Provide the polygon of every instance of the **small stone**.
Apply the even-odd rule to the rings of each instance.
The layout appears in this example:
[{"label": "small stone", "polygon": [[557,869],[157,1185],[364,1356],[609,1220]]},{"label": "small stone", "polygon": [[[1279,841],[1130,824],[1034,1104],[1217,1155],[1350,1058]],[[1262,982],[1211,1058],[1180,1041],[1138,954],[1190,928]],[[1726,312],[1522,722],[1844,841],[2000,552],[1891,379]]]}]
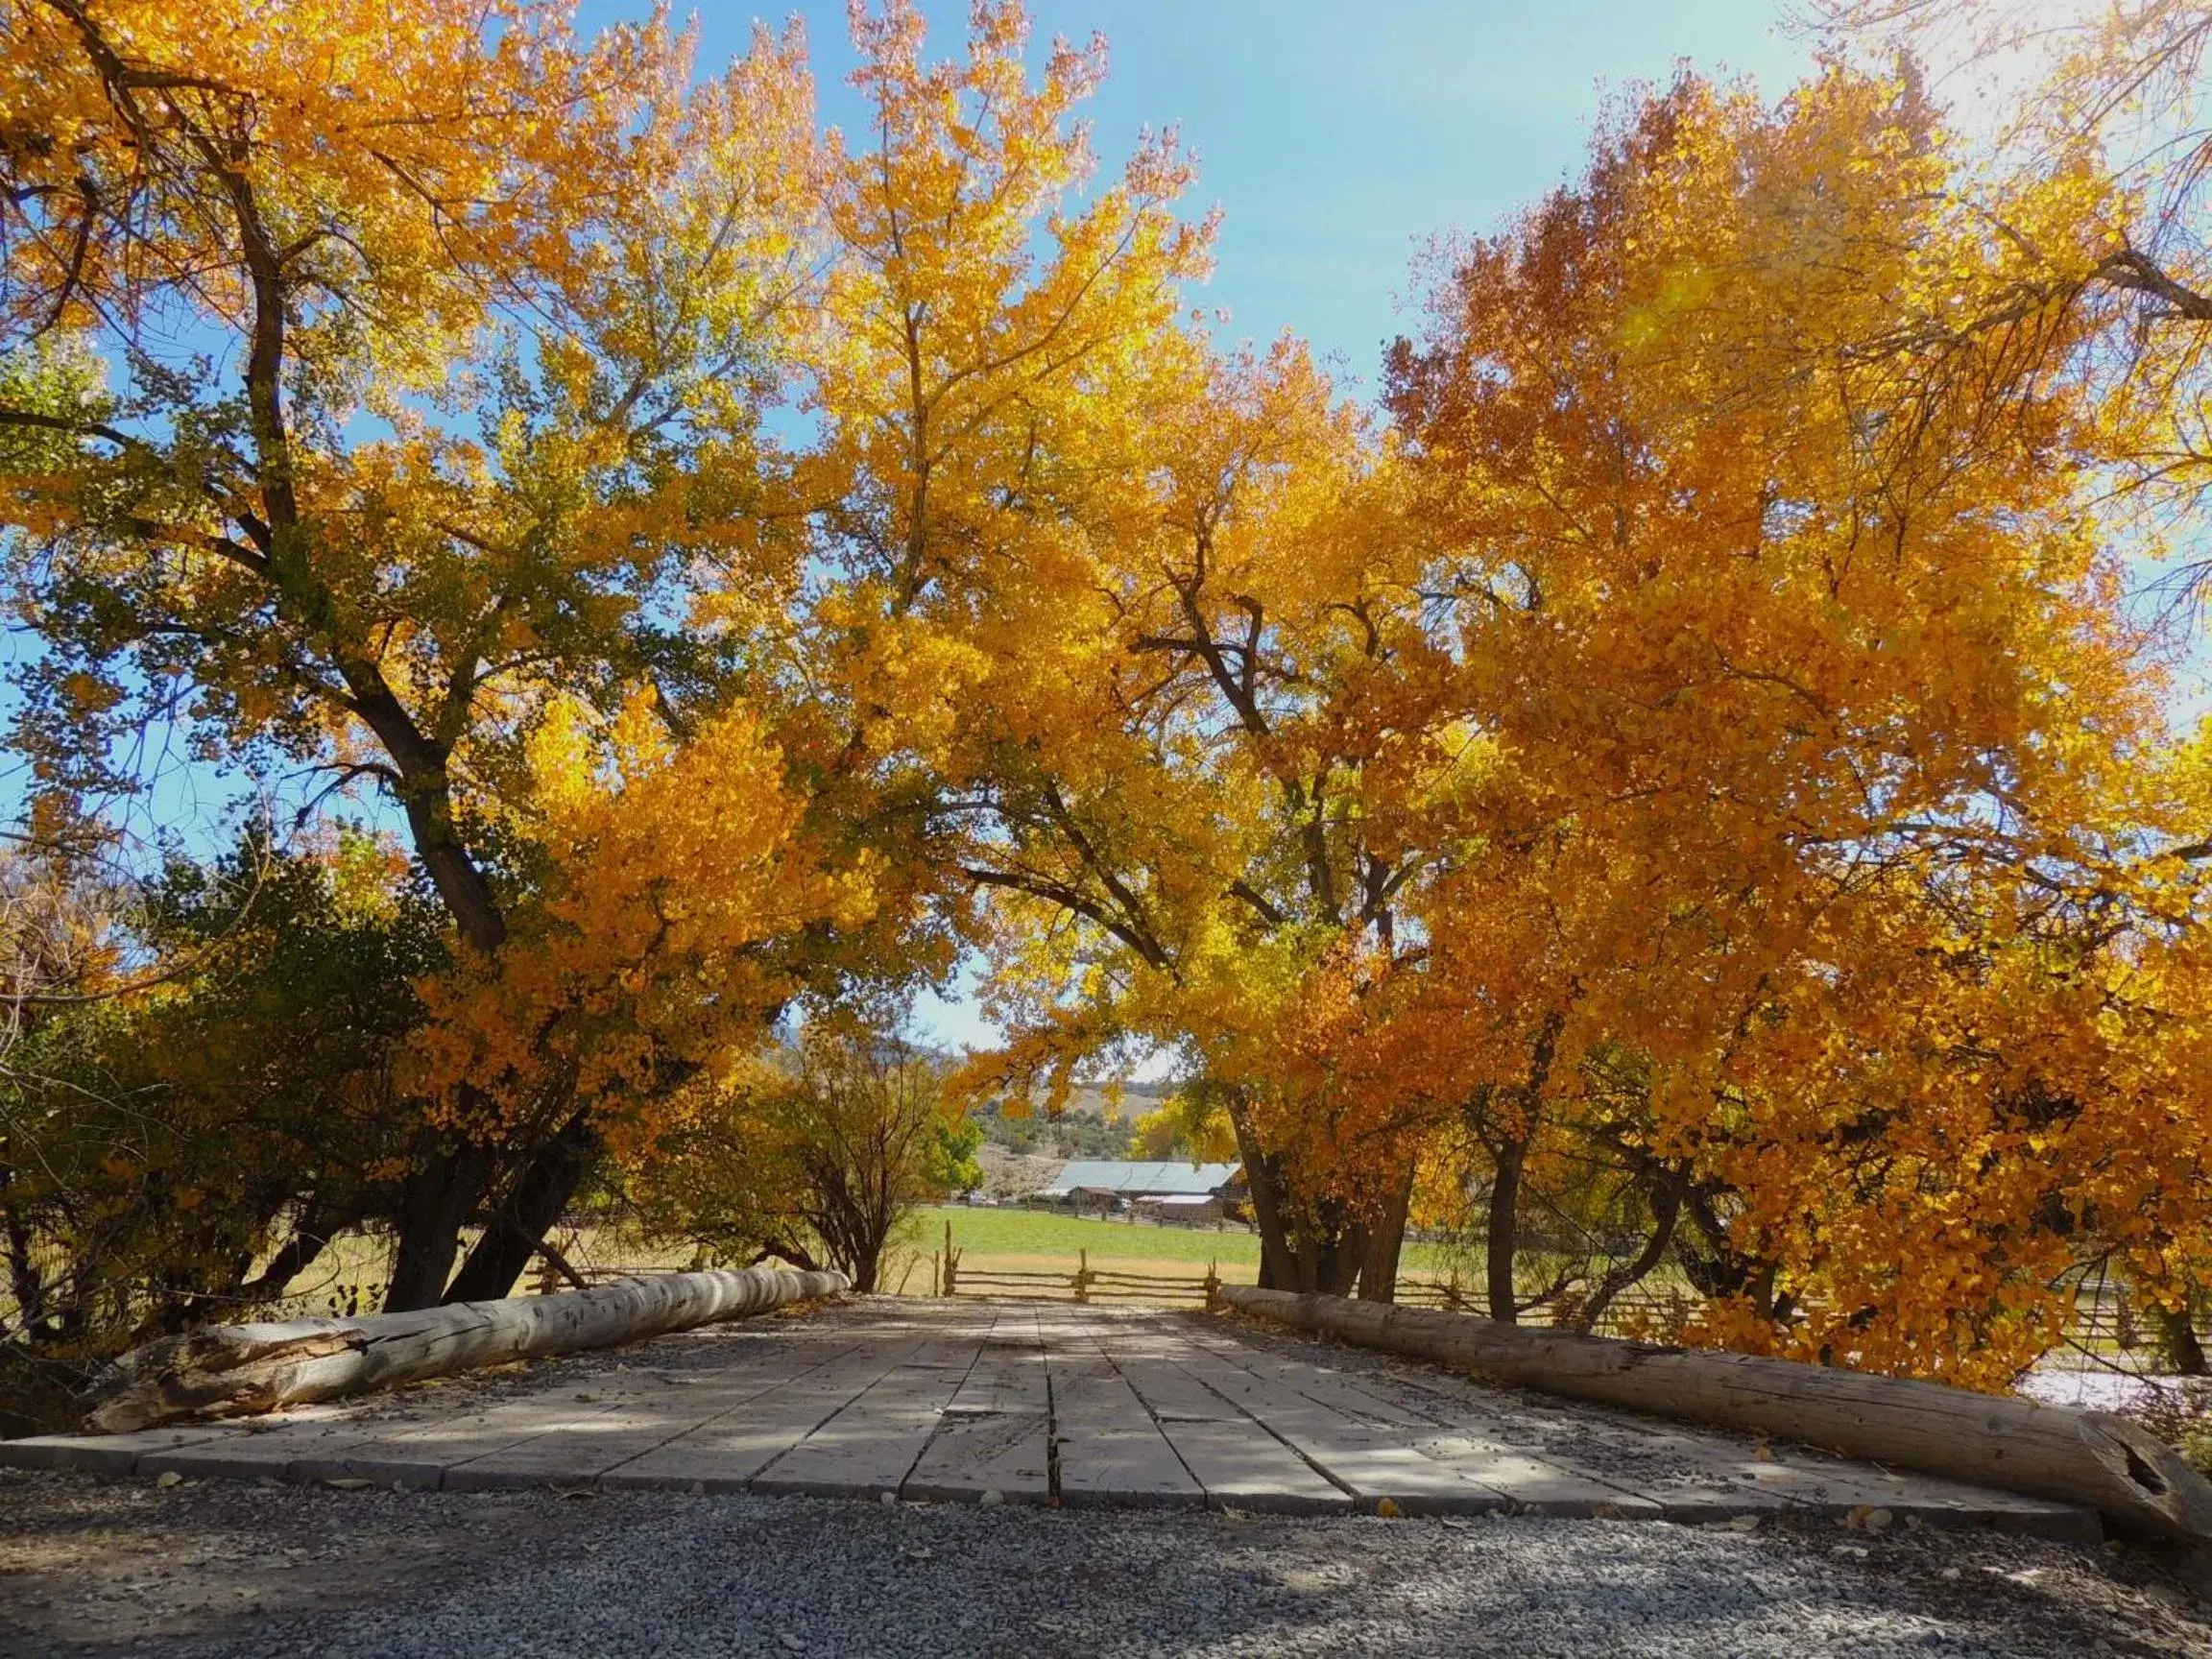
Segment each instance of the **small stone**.
[{"label": "small stone", "polygon": [[997,1489],[988,1489],[982,1493],[979,1502],[982,1506],[988,1507],[1000,1505],[1005,1502],[1003,1492]]},{"label": "small stone", "polygon": [[890,1490],[885,1490],[879,1496],[879,1503],[885,1506],[894,1506],[897,1502],[897,1496],[895,1492]]},{"label": "small stone", "polygon": [[329,1489],[340,1491],[360,1491],[372,1489],[374,1483],[368,1479],[355,1477],[326,1478],[322,1483]]},{"label": "small stone", "polygon": [[1957,1581],[1961,1575],[1960,1569],[1955,1566],[1943,1568],[1938,1575],[1946,1580]]},{"label": "small stone", "polygon": [[693,1480],[687,1489],[690,1496],[704,1496],[707,1491],[703,1480]]},{"label": "small stone", "polygon": [[1742,1533],[1757,1532],[1762,1523],[1761,1517],[1754,1515],[1743,1515],[1729,1519],[1722,1524],[1727,1529]]},{"label": "small stone", "polygon": [[182,1479],[181,1474],[173,1470],[162,1472],[156,1479],[156,1483],[158,1488],[169,1488],[179,1485]]},{"label": "small stone", "polygon": [[1892,1512],[1886,1508],[1874,1508],[1864,1516],[1864,1525],[1867,1530],[1875,1532],[1885,1531],[1894,1524],[1895,1517]]},{"label": "small stone", "polygon": [[792,1652],[803,1652],[806,1647],[803,1639],[791,1632],[781,1632],[779,1637],[780,1646]]}]

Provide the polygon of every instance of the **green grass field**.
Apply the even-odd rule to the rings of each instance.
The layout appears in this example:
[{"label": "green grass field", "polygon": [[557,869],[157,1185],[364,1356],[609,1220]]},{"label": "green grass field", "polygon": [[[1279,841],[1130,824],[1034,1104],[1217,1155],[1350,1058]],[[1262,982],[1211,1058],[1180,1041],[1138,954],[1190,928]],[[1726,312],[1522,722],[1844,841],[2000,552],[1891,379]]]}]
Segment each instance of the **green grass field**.
[{"label": "green grass field", "polygon": [[[1094,1262],[1158,1263],[1162,1271],[1184,1267],[1201,1273],[1210,1261],[1218,1261],[1226,1277],[1248,1278],[1250,1274],[1231,1274],[1233,1266],[1257,1270],[1261,1256],[1258,1237],[1238,1226],[1215,1230],[1088,1219],[1030,1210],[937,1206],[920,1211],[901,1242],[925,1258],[942,1249],[947,1222],[950,1223],[953,1244],[972,1267],[1012,1257],[1072,1268],[1081,1251],[1088,1251]],[[1403,1263],[1407,1271],[1443,1273],[1452,1265],[1446,1251],[1435,1245],[1413,1243],[1406,1247]]]}]

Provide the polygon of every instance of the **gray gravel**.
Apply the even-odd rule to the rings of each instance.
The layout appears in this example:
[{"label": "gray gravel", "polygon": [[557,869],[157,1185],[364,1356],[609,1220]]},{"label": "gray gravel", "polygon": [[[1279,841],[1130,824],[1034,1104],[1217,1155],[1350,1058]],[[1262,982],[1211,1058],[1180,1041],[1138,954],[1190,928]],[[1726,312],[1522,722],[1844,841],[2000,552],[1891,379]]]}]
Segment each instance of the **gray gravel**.
[{"label": "gray gravel", "polygon": [[1766,1526],[1751,1533],[1649,1524],[1528,1520],[1299,1520],[1190,1512],[1114,1513],[638,1493],[566,1500],[553,1494],[399,1494],[189,1481],[178,1486],[0,1471],[0,1654],[460,1656],[1120,1654],[1855,1655],[2212,1655],[2212,1612],[2178,1586],[2155,1550],[2085,1551],[1997,1534],[1914,1530],[1875,1537],[1828,1526]]}]

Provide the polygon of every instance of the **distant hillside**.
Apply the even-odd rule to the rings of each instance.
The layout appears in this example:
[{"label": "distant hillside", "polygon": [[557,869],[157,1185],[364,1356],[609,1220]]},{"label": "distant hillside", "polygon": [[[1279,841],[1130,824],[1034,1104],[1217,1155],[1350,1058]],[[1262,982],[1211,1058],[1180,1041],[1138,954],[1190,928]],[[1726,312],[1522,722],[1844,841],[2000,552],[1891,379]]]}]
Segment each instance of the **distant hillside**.
[{"label": "distant hillside", "polygon": [[1024,1114],[998,1108],[974,1110],[971,1115],[984,1130],[987,1143],[1011,1154],[1060,1159],[1126,1157],[1136,1118],[1153,1110],[1172,1092],[1172,1086],[1165,1083],[1123,1084],[1119,1109],[1112,1108],[1105,1084],[1076,1085],[1059,1115],[1048,1115],[1039,1106]]}]

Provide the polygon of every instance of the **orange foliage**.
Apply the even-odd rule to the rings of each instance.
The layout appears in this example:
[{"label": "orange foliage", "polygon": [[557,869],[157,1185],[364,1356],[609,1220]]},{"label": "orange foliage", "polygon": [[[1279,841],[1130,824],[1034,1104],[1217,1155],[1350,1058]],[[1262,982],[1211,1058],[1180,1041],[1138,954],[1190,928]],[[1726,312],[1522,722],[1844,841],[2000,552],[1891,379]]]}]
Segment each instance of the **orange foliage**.
[{"label": "orange foliage", "polygon": [[[1018,0],[975,6],[965,57],[932,63],[911,3],[854,12],[864,128],[819,132],[800,40],[762,35],[726,77],[695,86],[661,18],[583,45],[550,6],[125,3],[17,9],[0,32],[13,195],[0,324],[22,349],[0,378],[15,604],[46,632],[24,739],[53,797],[94,786],[149,686],[187,681],[208,754],[285,753],[385,786],[466,950],[436,986],[413,1077],[434,1124],[495,1142],[574,1120],[641,1156],[685,1082],[731,1069],[804,987],[940,977],[960,942],[988,957],[987,1002],[1015,1034],[968,1082],[1062,1099],[1080,1065],[1168,1047],[1190,1091],[1146,1141],[1236,1142],[1261,1201],[1270,1277],[1381,1290],[1408,1203],[1489,1231],[1495,1310],[1530,1298],[1509,1270],[1538,1234],[1598,1239],[1538,1291],[1580,1319],[1670,1256],[1704,1294],[1690,1337],[1996,1386],[2050,1341],[2077,1272],[2104,1262],[2174,1300],[2205,1269],[2205,756],[2167,733],[2153,643],[2129,624],[2099,480],[2173,434],[2186,376],[2107,374],[2109,312],[2078,302],[2138,208],[2080,145],[1989,191],[1911,80],[1828,68],[1775,106],[1690,78],[1611,113],[1586,177],[1490,236],[1440,244],[1425,268],[1428,325],[1391,353],[1383,412],[1348,402],[1297,341],[1232,348],[1189,308],[1214,227],[1178,209],[1193,171],[1169,133],[1102,173],[1077,115],[1105,69],[1101,43],[1034,54]],[[109,396],[92,348],[157,312],[223,336],[245,366],[238,400],[204,403],[173,376]]]}]

